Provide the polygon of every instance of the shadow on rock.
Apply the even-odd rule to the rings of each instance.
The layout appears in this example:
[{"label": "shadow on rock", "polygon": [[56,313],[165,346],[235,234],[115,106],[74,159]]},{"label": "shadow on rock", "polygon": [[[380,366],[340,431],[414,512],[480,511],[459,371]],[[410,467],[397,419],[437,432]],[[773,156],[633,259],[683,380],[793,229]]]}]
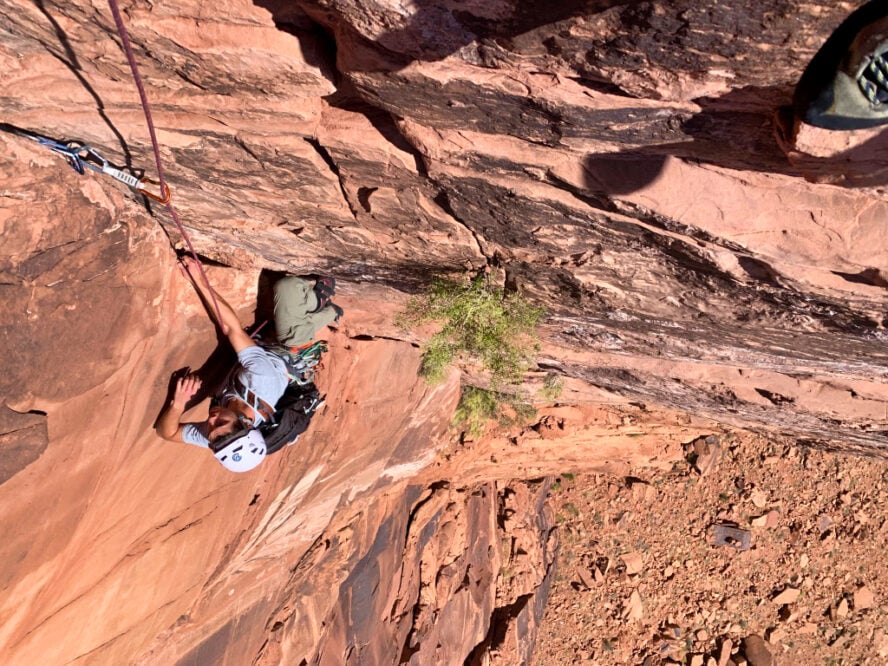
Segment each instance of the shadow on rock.
[{"label": "shadow on rock", "polygon": [[588,156],[585,161],[586,187],[593,191],[614,195],[623,195],[632,193],[642,189],[654,181],[662,171],[666,156],[644,151],[628,151],[623,153],[594,155]]},{"label": "shadow on rock", "polygon": [[293,36],[299,40],[302,56],[307,64],[318,67],[326,78],[336,83],[336,44],[329,32],[318,23],[312,20],[297,4],[283,0],[254,0],[253,4],[266,10],[270,13],[276,28]]},{"label": "shadow on rock", "polygon": [[83,88],[95,102],[96,111],[117,140],[124,155],[126,168],[132,168],[132,156],[128,145],[122,134],[107,115],[104,102],[82,72],[82,67],[67,35],[59,23],[48,11],[43,0],[35,0],[35,5],[50,23],[62,49],[63,53],[57,53],[51,49],[47,51],[72,73]]},{"label": "shadow on rock", "polygon": [[361,22],[345,15],[345,9],[337,9],[342,15],[333,14],[329,6],[309,2],[296,9],[289,3],[279,0],[254,0],[254,4],[270,11],[277,26],[294,34],[292,27],[299,26],[301,35],[306,17],[336,34],[335,42],[340,48],[339,58],[342,71],[397,71],[416,61],[427,62],[439,61],[466,47],[474,44],[479,50],[492,45],[509,46],[510,40],[526,32],[578,16],[596,14],[614,7],[639,4],[642,0],[556,0],[542,5],[528,0],[517,0],[505,11],[499,8],[472,8],[475,13],[466,10],[450,9],[433,0],[417,0],[411,7],[412,12],[403,25],[384,31],[372,40],[353,27],[367,23],[366,16]]},{"label": "shadow on rock", "polygon": [[18,412],[0,403],[0,445],[3,451],[3,456],[0,460],[0,484],[4,483],[40,457],[47,447],[48,443],[47,417],[45,413],[37,411]]}]

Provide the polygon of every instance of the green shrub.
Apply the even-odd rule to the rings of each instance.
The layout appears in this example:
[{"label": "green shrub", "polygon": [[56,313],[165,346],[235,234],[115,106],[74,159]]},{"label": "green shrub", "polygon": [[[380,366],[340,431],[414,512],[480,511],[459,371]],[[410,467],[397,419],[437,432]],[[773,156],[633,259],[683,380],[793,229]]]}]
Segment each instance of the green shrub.
[{"label": "green shrub", "polygon": [[457,348],[448,341],[437,336],[434,336],[424,348],[420,373],[428,382],[433,384],[441,382],[445,378],[447,370],[453,362],[457,353]]},{"label": "green shrub", "polygon": [[470,434],[476,437],[481,435],[487,422],[497,415],[499,403],[496,393],[467,385],[463,390],[453,420],[454,425],[465,427]]},{"label": "green shrub", "polygon": [[[521,394],[498,392],[471,386],[465,386],[462,391],[459,403],[454,414],[453,422],[454,426],[462,427],[474,437],[482,435],[487,422],[494,419],[502,425],[508,426],[517,423],[528,423],[536,416],[536,411],[533,406],[522,400]],[[514,413],[514,417],[510,415],[504,406],[509,406]]]},{"label": "green shrub", "polygon": [[[424,347],[420,374],[433,384],[444,379],[449,367],[460,358],[477,363],[490,375],[488,388],[464,387],[453,421],[455,425],[463,427],[475,437],[481,435],[488,420],[496,419],[504,424],[532,418],[535,412],[520,390],[513,389],[522,383],[524,372],[530,367],[536,347],[535,329],[543,315],[543,310],[517,294],[506,294],[483,278],[478,278],[470,282],[435,281],[426,293],[410,300],[406,312],[401,315],[399,323],[405,326],[435,321],[441,323],[441,329]],[[504,404],[512,408],[516,417],[510,420],[502,408]]]},{"label": "green shrub", "polygon": [[539,391],[540,396],[550,402],[555,402],[561,394],[563,390],[563,379],[556,372],[548,372],[543,381],[543,385]]},{"label": "green shrub", "polygon": [[507,384],[520,384],[524,372],[529,368],[536,345],[534,330],[543,315],[543,310],[517,294],[504,294],[502,289],[492,286],[482,277],[467,283],[439,280],[434,282],[427,293],[411,300],[402,318],[402,324],[419,324],[431,321],[441,321],[442,330],[433,336],[423,351],[421,374],[431,382],[440,381],[445,375],[448,367],[461,355],[480,363],[490,374],[490,385],[494,391]]}]

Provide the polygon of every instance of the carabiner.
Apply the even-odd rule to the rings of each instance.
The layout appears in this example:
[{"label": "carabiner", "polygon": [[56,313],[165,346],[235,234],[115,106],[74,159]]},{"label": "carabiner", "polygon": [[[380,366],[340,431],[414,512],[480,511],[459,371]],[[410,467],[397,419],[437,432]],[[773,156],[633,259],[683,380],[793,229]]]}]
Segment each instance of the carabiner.
[{"label": "carabiner", "polygon": [[130,187],[135,188],[138,184],[138,178],[115,167],[97,151],[88,145],[71,147],[77,156],[78,161],[83,165],[92,170],[112,177]]},{"label": "carabiner", "polygon": [[49,148],[54,152],[63,156],[71,167],[80,175],[84,175],[84,163],[78,154],[78,148],[69,144],[65,144],[37,135],[32,136],[24,135],[40,144]]},{"label": "carabiner", "polygon": [[[166,205],[171,201],[171,192],[169,187],[164,183],[162,184],[147,178],[142,178],[135,187],[136,190],[145,196],[159,203]],[[146,184],[157,186],[160,194],[155,194],[147,189]]]},{"label": "carabiner", "polygon": [[[63,156],[74,170],[80,175],[84,175],[86,168],[96,172],[108,175],[132,188],[141,194],[159,203],[166,205],[171,201],[171,190],[165,183],[161,184],[148,178],[140,178],[115,167],[97,151],[90,146],[74,141],[63,143],[42,136],[13,129],[15,133],[38,143]],[[149,191],[148,185],[154,186],[159,193]]]},{"label": "carabiner", "polygon": [[105,168],[109,166],[109,162],[99,153],[91,147],[87,145],[78,145],[77,142],[69,142],[66,146],[68,150],[68,154],[72,156],[71,158],[81,165],[81,167],[86,167],[96,172],[103,173]]}]

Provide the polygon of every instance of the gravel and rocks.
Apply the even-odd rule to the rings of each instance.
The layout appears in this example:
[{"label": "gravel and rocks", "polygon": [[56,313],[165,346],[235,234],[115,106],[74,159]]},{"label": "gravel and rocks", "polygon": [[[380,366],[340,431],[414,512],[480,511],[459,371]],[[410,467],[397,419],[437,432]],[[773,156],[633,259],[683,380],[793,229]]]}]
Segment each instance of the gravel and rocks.
[{"label": "gravel and rocks", "polygon": [[[888,517],[888,471],[883,461],[812,450],[751,435],[731,432],[686,444],[687,457],[668,472],[634,471],[631,477],[562,475],[551,493],[562,538],[558,569],[535,653],[536,666],[583,664],[607,666],[674,664],[712,666],[888,664],[887,614],[882,603],[888,593],[888,567],[884,555]],[[748,550],[714,544],[713,531],[718,524],[750,535]]]}]

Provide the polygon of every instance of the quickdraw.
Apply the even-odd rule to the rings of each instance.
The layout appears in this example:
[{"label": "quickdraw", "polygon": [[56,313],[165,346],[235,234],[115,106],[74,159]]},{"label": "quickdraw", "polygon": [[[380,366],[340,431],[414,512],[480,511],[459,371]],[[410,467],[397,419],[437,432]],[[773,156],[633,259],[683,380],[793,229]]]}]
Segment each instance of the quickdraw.
[{"label": "quickdraw", "polygon": [[266,347],[270,351],[283,359],[287,367],[288,378],[291,384],[295,383],[300,386],[305,386],[313,382],[314,377],[322,361],[322,354],[327,351],[327,343],[321,339],[297,348],[290,348],[279,345],[274,345]]},{"label": "quickdraw", "polygon": [[[15,130],[15,133],[48,148],[52,151],[63,156],[71,167],[80,175],[84,175],[87,169],[110,176],[160,204],[168,204],[171,199],[171,192],[166,183],[161,184],[145,177],[140,178],[115,167],[95,149],[90,146],[74,141],[63,143],[36,134]],[[150,190],[156,188],[156,193]]]}]

